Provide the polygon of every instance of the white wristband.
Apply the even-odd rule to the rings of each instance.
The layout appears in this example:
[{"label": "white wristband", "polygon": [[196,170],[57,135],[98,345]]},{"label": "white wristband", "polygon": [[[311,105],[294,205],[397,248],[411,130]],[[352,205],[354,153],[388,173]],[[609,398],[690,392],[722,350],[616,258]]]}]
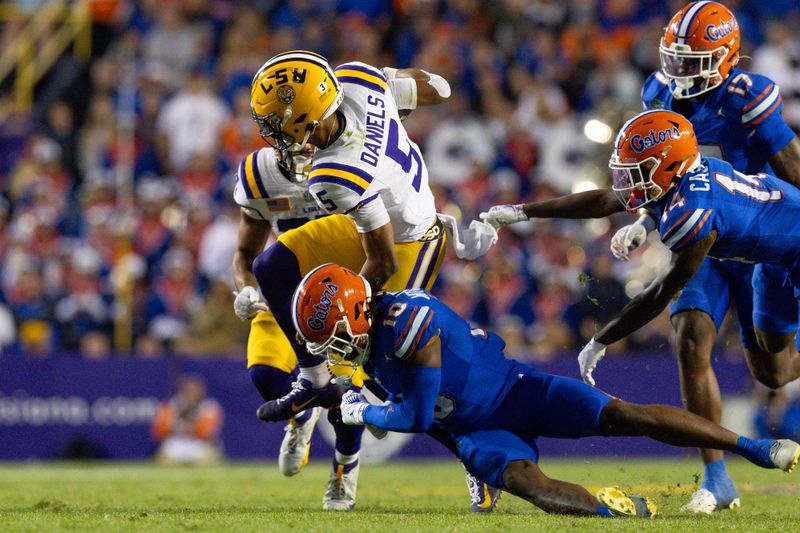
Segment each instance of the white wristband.
[{"label": "white wristband", "polygon": [[399,110],[412,110],[417,108],[417,81],[412,78],[394,78],[388,81],[388,85],[394,98]]}]

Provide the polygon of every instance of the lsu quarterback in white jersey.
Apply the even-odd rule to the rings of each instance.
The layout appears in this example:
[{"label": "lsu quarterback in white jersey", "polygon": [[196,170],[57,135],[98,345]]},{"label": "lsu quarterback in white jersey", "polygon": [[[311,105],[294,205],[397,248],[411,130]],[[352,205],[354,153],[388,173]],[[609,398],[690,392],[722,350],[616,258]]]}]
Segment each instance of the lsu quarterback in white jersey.
[{"label": "lsu quarterback in white jersey", "polygon": [[[250,314],[258,311],[259,302],[253,279],[257,281],[289,349],[272,350],[270,354],[280,353],[279,361],[272,360],[251,365],[251,375],[265,399],[277,398],[258,409],[263,420],[295,419],[287,426],[313,427],[314,418],[302,419],[317,406],[337,406],[342,392],[330,383],[330,374],[323,359],[296,342],[290,309],[292,291],[304,274],[324,263],[335,262],[366,275],[376,289],[431,288],[444,256],[445,234],[437,220],[426,169],[418,148],[408,139],[397,110],[438,103],[450,95],[446,80],[417,69],[378,69],[364,64],[348,63],[333,71],[322,56],[297,50],[271,58],[255,76],[251,90],[253,113],[265,140],[278,151],[297,182],[309,175],[309,190],[328,217],[315,219],[280,235],[277,242],[256,258],[251,247],[238,257],[252,262],[252,278],[237,280],[237,287],[256,296],[242,299]],[[354,507],[361,433],[341,424],[337,408],[328,412],[337,434],[336,458],[323,503],[323,509],[348,510]],[[490,510],[496,500],[496,492],[489,494],[485,485],[472,480],[474,510]],[[247,359],[255,360],[250,351],[276,332],[259,327],[259,314],[252,325]],[[300,380],[292,387],[275,372],[300,361]],[[315,148],[313,169],[307,174],[309,146]],[[361,387],[363,374],[359,371],[352,375],[353,387]],[[242,220],[254,221],[245,209]],[[280,387],[291,390],[275,394]]]},{"label": "lsu quarterback in white jersey", "polygon": [[434,199],[428,183],[428,172],[417,145],[410,140],[401,122],[397,104],[383,72],[363,63],[352,62],[340,66],[333,70],[343,88],[344,100],[339,110],[341,130],[336,140],[323,149],[316,151],[309,179],[309,190],[329,212],[350,213],[360,233],[365,234],[391,222],[394,242],[413,242],[423,236],[437,220]]}]

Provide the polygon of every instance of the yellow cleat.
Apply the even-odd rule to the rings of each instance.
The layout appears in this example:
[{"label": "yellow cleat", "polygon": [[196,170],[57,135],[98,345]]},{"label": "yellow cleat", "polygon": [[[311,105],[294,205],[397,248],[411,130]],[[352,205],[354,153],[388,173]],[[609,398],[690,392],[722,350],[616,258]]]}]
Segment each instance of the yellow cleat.
[{"label": "yellow cleat", "polygon": [[644,518],[650,518],[656,516],[657,511],[655,502],[651,499],[646,497],[630,496],[618,486],[600,488],[596,495],[597,499],[612,512],[615,516],[624,516]]}]

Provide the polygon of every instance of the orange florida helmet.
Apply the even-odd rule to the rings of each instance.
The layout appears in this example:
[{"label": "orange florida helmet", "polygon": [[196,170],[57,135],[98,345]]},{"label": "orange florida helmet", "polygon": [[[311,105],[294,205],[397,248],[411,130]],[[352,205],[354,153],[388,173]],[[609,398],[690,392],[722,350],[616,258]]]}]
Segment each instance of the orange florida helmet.
[{"label": "orange florida helmet", "polygon": [[616,138],[613,152],[609,162],[613,181],[612,189],[626,209],[633,210],[660,198],[688,171],[699,165],[700,156],[695,133],[691,124],[685,117],[672,111],[660,110],[651,110],[639,114],[623,125]]},{"label": "orange florida helmet", "polygon": [[741,37],[738,21],[730,10],[717,2],[707,1],[696,1],[687,5],[674,15],[667,26],[659,47],[662,70],[671,81],[670,88],[675,98],[680,99],[694,97],[717,87],[726,79],[739,60]]},{"label": "orange florida helmet", "polygon": [[292,301],[292,315],[295,328],[300,338],[304,341],[309,352],[314,355],[325,355],[331,364],[356,367],[362,365],[368,360],[370,353],[370,328],[373,320],[370,309],[371,293],[370,284],[361,276],[339,265],[328,263],[315,268],[304,277],[295,291]]}]

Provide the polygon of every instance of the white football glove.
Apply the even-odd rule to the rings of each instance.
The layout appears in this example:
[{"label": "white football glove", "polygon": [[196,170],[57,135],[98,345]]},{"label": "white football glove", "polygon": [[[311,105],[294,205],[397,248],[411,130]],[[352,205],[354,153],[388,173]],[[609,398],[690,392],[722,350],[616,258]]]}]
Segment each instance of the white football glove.
[{"label": "white football glove", "polygon": [[509,204],[497,205],[491,207],[488,212],[481,212],[478,217],[498,229],[501,225],[513,224],[517,222],[529,220],[529,217],[524,213],[523,204],[518,204],[514,205]]},{"label": "white football glove", "polygon": [[235,298],[233,306],[236,316],[243,321],[250,319],[257,315],[261,311],[267,311],[268,307],[264,302],[260,301],[260,296],[258,290],[250,286],[244,286],[240,292],[233,291]]},{"label": "white football glove", "polygon": [[581,377],[585,383],[594,386],[595,382],[592,376],[592,373],[599,361],[604,357],[606,350],[606,346],[592,338],[581,351],[578,357]]},{"label": "white football glove", "polygon": [[366,398],[361,392],[349,391],[343,395],[340,405],[343,423],[347,425],[364,425],[364,420],[363,418],[365,409],[370,405]]},{"label": "white football glove", "polygon": [[646,241],[648,230],[641,224],[637,222],[636,223],[624,226],[615,233],[611,240],[610,249],[615,258],[625,261],[629,260],[628,254],[643,244]]},{"label": "white football glove", "polygon": [[455,218],[449,215],[439,214],[436,215],[449,231],[450,235],[450,240],[459,259],[474,260],[484,255],[498,240],[497,230],[493,225],[484,221],[472,220],[467,230],[461,230]]}]

